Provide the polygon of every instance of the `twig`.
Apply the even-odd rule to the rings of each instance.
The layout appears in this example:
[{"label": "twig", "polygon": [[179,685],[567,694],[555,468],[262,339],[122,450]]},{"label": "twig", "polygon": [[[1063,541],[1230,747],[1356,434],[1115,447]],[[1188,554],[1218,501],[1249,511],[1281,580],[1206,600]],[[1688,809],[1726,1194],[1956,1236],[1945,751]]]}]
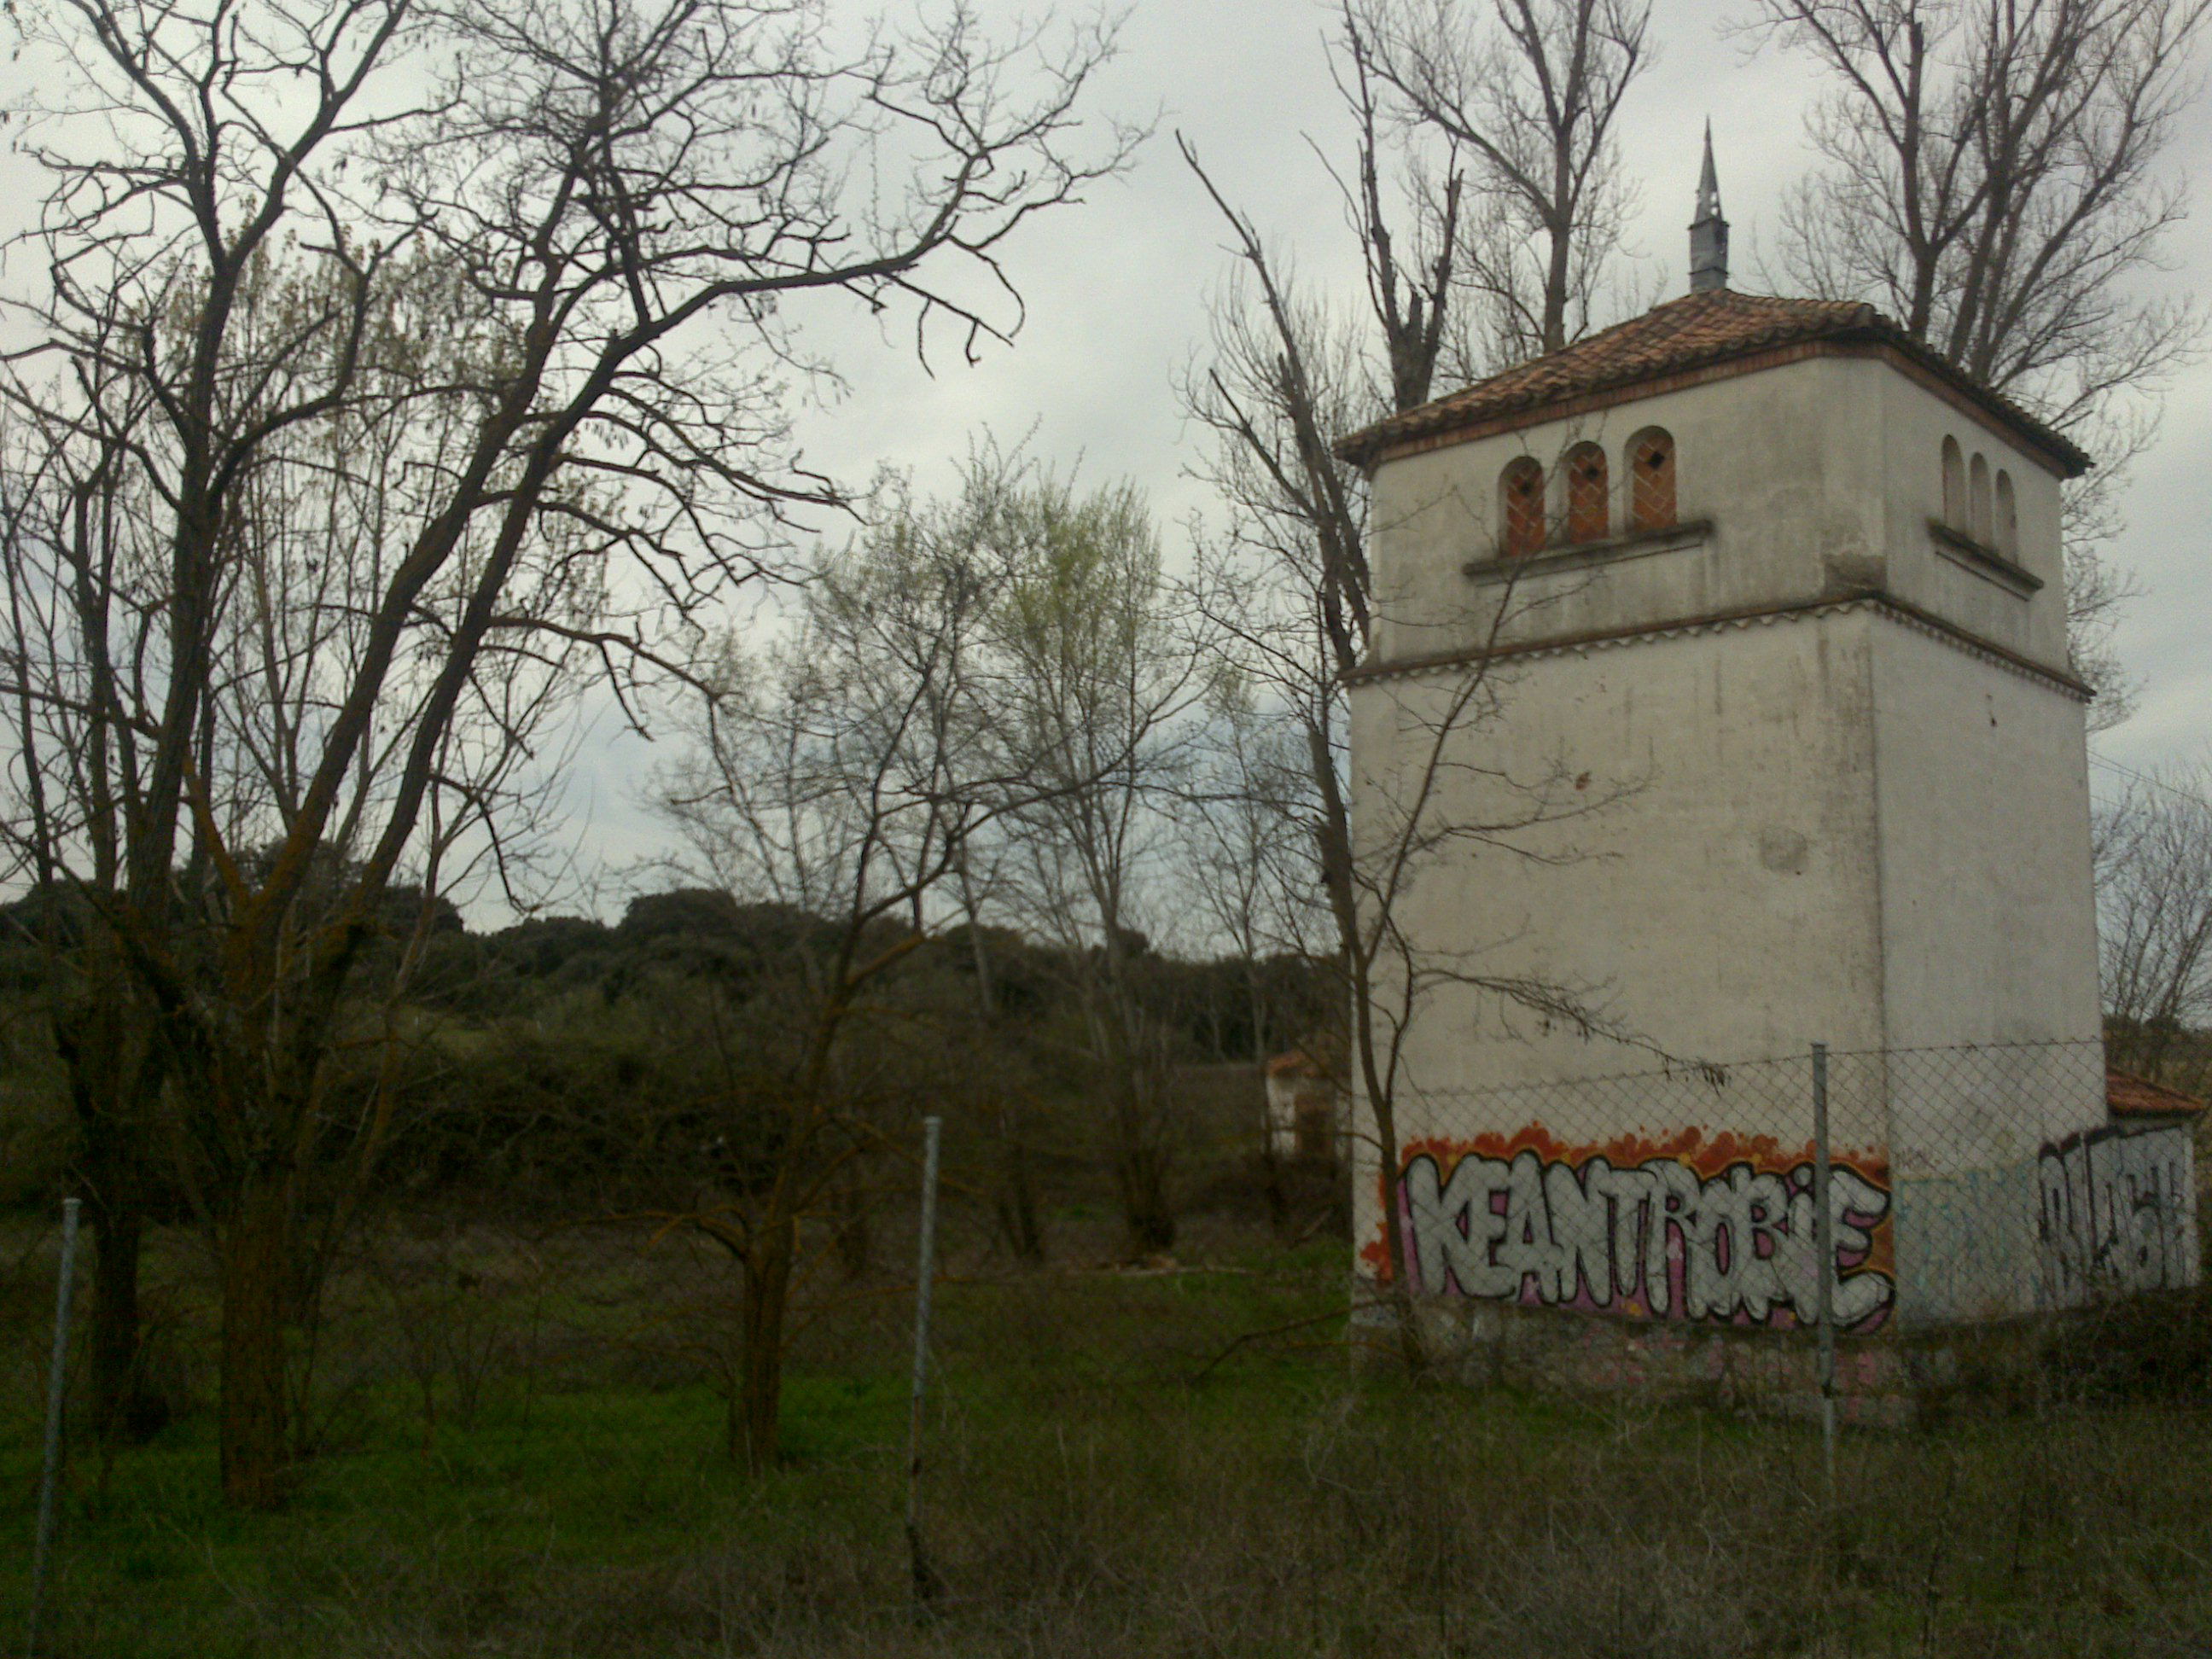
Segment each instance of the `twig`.
[{"label": "twig", "polygon": [[1233,1353],[1248,1343],[1269,1337],[1285,1334],[1330,1320],[1346,1317],[1370,1308],[1385,1305],[1381,1300],[1353,1304],[1346,1309],[1333,1310],[1273,1327],[1243,1333],[1234,1339],[1188,1379],[1192,1387],[1202,1382]]}]

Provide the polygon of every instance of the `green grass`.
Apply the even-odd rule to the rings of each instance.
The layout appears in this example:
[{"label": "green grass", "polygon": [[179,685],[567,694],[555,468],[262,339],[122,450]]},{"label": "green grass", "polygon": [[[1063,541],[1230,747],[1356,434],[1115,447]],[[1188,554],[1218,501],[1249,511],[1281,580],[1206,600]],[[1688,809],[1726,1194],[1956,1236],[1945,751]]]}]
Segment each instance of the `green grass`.
[{"label": "green grass", "polygon": [[[1960,1420],[1942,1430],[1847,1438],[1838,1515],[1822,1504],[1817,1440],[1802,1428],[1623,1401],[1604,1407],[1352,1372],[1331,1317],[1239,1351],[1193,1384],[1230,1336],[1327,1314],[1341,1302],[1341,1247],[1324,1241],[1295,1255],[1224,1249],[1218,1270],[1158,1277],[1060,1272],[944,1289],[927,1473],[925,1539],[941,1595],[918,1621],[904,1532],[902,1307],[802,1346],[786,1397],[787,1462],[771,1479],[746,1481],[722,1455],[721,1399],[606,1338],[629,1268],[561,1290],[592,1328],[490,1378],[473,1421],[424,1427],[418,1390],[404,1376],[354,1364],[382,1352],[362,1325],[330,1369],[354,1376],[286,1513],[241,1516],[216,1504],[210,1419],[198,1410],[106,1468],[82,1446],[73,1466],[48,1651],[76,1659],[304,1656],[851,1656],[1547,1655],[2149,1655],[2212,1650],[2212,1425],[2172,1409]],[[0,1398],[0,1530],[28,1544],[37,1475],[33,1388]],[[0,1607],[22,1606],[28,1550],[0,1552]]]}]

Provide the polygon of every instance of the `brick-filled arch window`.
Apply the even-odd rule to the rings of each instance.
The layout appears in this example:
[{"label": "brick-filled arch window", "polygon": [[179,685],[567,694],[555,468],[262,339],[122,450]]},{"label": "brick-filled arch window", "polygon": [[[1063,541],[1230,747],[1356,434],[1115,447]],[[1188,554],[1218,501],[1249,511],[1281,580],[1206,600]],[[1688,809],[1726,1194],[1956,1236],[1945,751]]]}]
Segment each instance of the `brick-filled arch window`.
[{"label": "brick-filled arch window", "polygon": [[1955,438],[1946,436],[1942,448],[1942,520],[1946,525],[1962,532],[1969,531],[1965,460],[1962,451]]},{"label": "brick-filled arch window", "polygon": [[1523,456],[1507,465],[1500,478],[1502,548],[1505,557],[1524,556],[1541,550],[1546,542],[1544,470],[1533,458]]},{"label": "brick-filled arch window", "polygon": [[1605,452],[1597,443],[1585,442],[1572,447],[1563,459],[1566,477],[1565,540],[1573,544],[1605,539],[1610,532],[1608,468]]},{"label": "brick-filled arch window", "polygon": [[1629,469],[1629,527],[1632,532],[1668,529],[1677,522],[1675,448],[1672,435],[1661,428],[1650,428],[1632,438],[1627,453]]},{"label": "brick-filled arch window", "polygon": [[2014,485],[2008,471],[2000,469],[1996,475],[1996,548],[2008,558],[2017,559],[2019,556],[2017,503]]}]

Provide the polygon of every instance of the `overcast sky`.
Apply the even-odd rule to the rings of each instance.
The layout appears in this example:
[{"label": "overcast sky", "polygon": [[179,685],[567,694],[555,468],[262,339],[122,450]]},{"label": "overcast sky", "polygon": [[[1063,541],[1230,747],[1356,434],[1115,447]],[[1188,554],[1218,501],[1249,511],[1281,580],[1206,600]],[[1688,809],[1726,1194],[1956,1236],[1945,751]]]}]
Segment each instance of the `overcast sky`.
[{"label": "overcast sky", "polygon": [[[1306,137],[1341,155],[1344,136],[1323,51],[1327,9],[1307,0],[1138,0],[1101,105],[1130,113],[1161,109],[1160,130],[1126,180],[1095,187],[1088,204],[1034,222],[1010,259],[1030,313],[1018,342],[969,368],[947,355],[926,375],[900,341],[841,340],[836,356],[852,382],[849,397],[803,424],[818,459],[850,478],[885,460],[941,481],[978,427],[1012,437],[1035,428],[1037,453],[1066,460],[1080,455],[1089,483],[1127,476],[1146,487],[1164,522],[1210,509],[1207,494],[1183,475],[1198,436],[1177,416],[1174,379],[1206,334],[1205,303],[1230,266],[1217,216],[1173,151],[1176,129],[1190,137],[1218,183],[1284,248],[1296,251],[1300,275],[1356,300],[1360,271],[1333,185]],[[1621,121],[1628,163],[1642,196],[1632,244],[1663,274],[1668,297],[1682,289],[1702,128],[1711,120],[1737,288],[1757,289],[1784,191],[1810,164],[1802,118],[1815,84],[1800,62],[1768,50],[1754,54],[1725,25],[1744,9],[1730,0],[1656,0],[1657,63],[1632,89]],[[2142,686],[2138,713],[2096,744],[2106,759],[2140,769],[2191,760],[2207,753],[2203,713],[2212,685],[2212,581],[2203,569],[2204,525],[2212,516],[2212,365],[2197,365],[2174,383],[2159,446],[2136,465],[2116,558],[2147,590],[2128,610],[2119,648]],[[594,843],[617,859],[651,835],[630,799],[641,747],[624,741],[599,748],[577,792],[594,817]],[[2192,290],[2212,269],[2212,203],[2172,236],[2169,282]],[[2212,105],[2201,98],[2167,161],[2183,177],[2212,177]]]},{"label": "overcast sky", "polygon": [[[1009,268],[1029,307],[1018,341],[969,368],[947,349],[925,374],[904,337],[878,337],[871,324],[831,320],[809,339],[832,355],[850,385],[842,401],[802,418],[813,461],[854,484],[886,461],[939,483],[980,428],[1012,440],[1032,429],[1035,453],[1066,464],[1080,455],[1087,483],[1127,477],[1146,488],[1164,523],[1209,509],[1206,495],[1183,475],[1197,437],[1177,416],[1174,379],[1206,333],[1205,302],[1229,268],[1217,218],[1174,152],[1176,129],[1192,138],[1219,184],[1297,261],[1301,276],[1356,298],[1359,271],[1335,192],[1305,137],[1341,155],[1343,133],[1322,48],[1326,12],[1308,0],[1136,0],[1118,61],[1099,85],[1099,106],[1141,118],[1159,111],[1160,129],[1126,179],[1094,186],[1087,204],[1033,221],[1010,251]],[[1737,288],[1757,289],[1783,191],[1809,162],[1802,123],[1813,84],[1799,64],[1768,51],[1754,57],[1724,29],[1741,0],[1657,0],[1652,25],[1658,61],[1630,93],[1621,122],[1630,170],[1642,193],[1632,243],[1680,292],[1702,128],[1711,118]],[[2148,591],[2127,612],[2120,651],[2142,685],[2139,712],[2097,744],[2109,760],[2139,769],[2194,759],[2206,752],[2202,711],[2212,690],[2211,586],[2203,568],[2203,525],[2212,514],[2212,365],[2197,365],[2173,385],[2160,445],[2136,466],[2117,559]],[[655,840],[635,797],[650,752],[633,740],[602,738],[585,746],[570,792],[584,862],[622,866]],[[2169,243],[2172,283],[2193,290],[2212,267],[2212,203]],[[2167,161],[2184,177],[2212,175],[2212,107],[2200,100]]]}]

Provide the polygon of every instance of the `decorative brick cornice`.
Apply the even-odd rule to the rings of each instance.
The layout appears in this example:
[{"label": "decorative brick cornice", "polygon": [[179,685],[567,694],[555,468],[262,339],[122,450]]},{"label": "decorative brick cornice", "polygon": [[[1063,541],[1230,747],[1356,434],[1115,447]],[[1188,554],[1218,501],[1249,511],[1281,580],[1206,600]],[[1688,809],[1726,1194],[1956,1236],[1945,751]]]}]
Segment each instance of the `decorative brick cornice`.
[{"label": "decorative brick cornice", "polygon": [[1337,441],[1335,453],[1364,469],[1437,447],[1573,416],[1700,384],[1820,356],[1863,356],[1881,360],[2064,477],[2087,469],[2091,459],[2067,437],[1944,358],[1910,331],[1865,303],[1753,295],[1722,289],[1689,294],[1555,352],[1547,354],[1415,409],[1392,415]]},{"label": "decorative brick cornice", "polygon": [[2041,684],[2085,703],[2094,700],[2095,690],[2074,675],[2052,669],[1887,593],[1873,596],[1872,602],[1893,621],[2025,679]]},{"label": "decorative brick cornice", "polygon": [[1863,612],[1875,613],[1998,668],[2086,702],[2095,696],[2092,689],[2075,677],[2039,663],[1886,592],[1870,592],[1844,597],[1697,616],[1638,628],[1597,631],[1559,639],[1499,646],[1488,650],[1459,650],[1358,666],[1342,676],[1347,686],[1422,676],[1492,663],[1528,661],[1565,655],[1579,655],[1664,641]]}]

